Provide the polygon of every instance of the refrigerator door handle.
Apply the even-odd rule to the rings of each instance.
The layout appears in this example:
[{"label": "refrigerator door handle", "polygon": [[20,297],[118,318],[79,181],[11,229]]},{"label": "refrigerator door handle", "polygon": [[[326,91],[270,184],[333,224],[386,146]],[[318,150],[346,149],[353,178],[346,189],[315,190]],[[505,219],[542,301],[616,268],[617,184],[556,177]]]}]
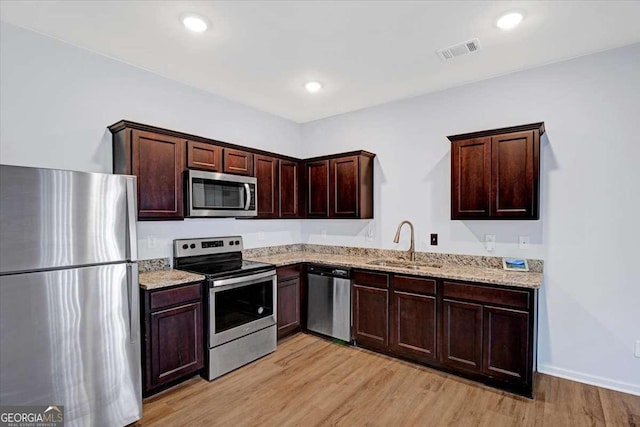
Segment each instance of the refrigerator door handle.
[{"label": "refrigerator door handle", "polygon": [[136,177],[128,177],[126,184],[127,228],[127,257],[129,261],[137,261],[137,234],[136,230],[137,212],[137,204]]},{"label": "refrigerator door handle", "polygon": [[139,330],[139,303],[138,280],[138,267],[136,263],[129,263],[127,266],[127,291],[129,330],[130,342],[135,344],[138,340]]}]

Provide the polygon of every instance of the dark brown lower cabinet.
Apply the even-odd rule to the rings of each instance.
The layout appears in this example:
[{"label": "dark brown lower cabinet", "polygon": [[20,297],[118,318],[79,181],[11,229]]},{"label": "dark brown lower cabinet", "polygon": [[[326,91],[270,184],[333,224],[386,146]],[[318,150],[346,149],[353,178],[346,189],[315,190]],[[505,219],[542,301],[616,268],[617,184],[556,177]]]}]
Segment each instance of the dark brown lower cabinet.
[{"label": "dark brown lower cabinet", "polygon": [[204,358],[203,345],[202,288],[202,283],[195,283],[164,289],[148,291],[143,291],[141,300],[143,307],[141,311],[144,323],[143,370],[144,380],[144,395],[150,395],[161,390],[167,386],[175,384],[179,379],[188,377],[202,370]]},{"label": "dark brown lower cabinet", "polygon": [[356,344],[383,351],[388,350],[389,336],[389,280],[388,275],[384,273],[354,270],[352,274],[352,337]]},{"label": "dark brown lower cabinet", "polygon": [[278,282],[277,289],[277,334],[278,340],[301,330],[301,265],[282,267],[277,269]]},{"label": "dark brown lower cabinet", "polygon": [[533,392],[535,368],[537,293],[535,289],[518,289],[471,283],[443,281],[443,303],[444,309],[442,315],[443,345],[441,361],[444,366],[451,370],[467,373],[473,378],[531,397]]},{"label": "dark brown lower cabinet", "polygon": [[353,328],[352,332],[354,340],[359,344],[372,348],[385,350],[388,345],[388,318],[389,290],[371,287],[354,284],[352,289],[353,309]]},{"label": "dark brown lower cabinet", "polygon": [[469,370],[479,372],[482,365],[482,306],[478,304],[455,301],[444,299],[443,304],[444,309],[443,316],[443,356],[442,360],[443,364],[460,369]]},{"label": "dark brown lower cabinet", "polygon": [[421,363],[529,397],[533,395],[535,366],[537,290],[533,289],[507,287],[478,283],[471,283],[359,270],[354,270],[352,277],[353,320],[352,333],[355,344],[388,354]]},{"label": "dark brown lower cabinet", "polygon": [[395,353],[417,361],[435,360],[436,356],[436,297],[398,291],[392,291],[392,311],[390,338],[390,349]]},{"label": "dark brown lower cabinet", "polygon": [[437,312],[436,283],[435,279],[420,278],[408,276],[395,275],[391,276],[391,289],[390,350],[396,354],[420,362],[435,361],[437,357]]},{"label": "dark brown lower cabinet", "polygon": [[526,380],[528,366],[532,363],[529,358],[529,313],[523,311],[489,306],[484,306],[483,311],[484,334],[483,345],[483,372],[488,375],[509,381],[521,382]]}]

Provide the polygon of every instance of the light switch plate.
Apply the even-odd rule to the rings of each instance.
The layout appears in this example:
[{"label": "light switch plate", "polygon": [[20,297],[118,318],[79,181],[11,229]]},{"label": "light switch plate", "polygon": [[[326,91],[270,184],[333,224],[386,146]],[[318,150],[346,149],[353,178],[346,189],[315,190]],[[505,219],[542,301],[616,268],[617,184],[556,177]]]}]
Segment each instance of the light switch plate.
[{"label": "light switch plate", "polygon": [[488,235],[485,235],[485,244],[486,250],[491,252],[491,251],[495,250],[496,239],[495,235],[486,234]]},{"label": "light switch plate", "polygon": [[530,237],[528,236],[519,236],[519,248],[522,249],[529,249],[530,243]]},{"label": "light switch plate", "polygon": [[147,245],[148,249],[153,249],[157,247],[157,237],[155,236],[148,236],[147,239]]},{"label": "light switch plate", "polygon": [[326,229],[322,229],[321,231],[321,235],[323,239],[326,239],[327,237],[327,231]]},{"label": "light switch plate", "polygon": [[264,241],[265,239],[265,235],[263,231],[259,231],[257,234],[257,240],[260,241]]}]

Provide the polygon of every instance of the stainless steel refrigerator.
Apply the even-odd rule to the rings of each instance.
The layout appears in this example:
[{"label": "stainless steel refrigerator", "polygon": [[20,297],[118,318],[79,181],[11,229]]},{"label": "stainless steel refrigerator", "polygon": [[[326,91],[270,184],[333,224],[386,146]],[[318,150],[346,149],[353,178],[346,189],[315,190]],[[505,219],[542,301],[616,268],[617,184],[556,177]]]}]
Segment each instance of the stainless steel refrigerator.
[{"label": "stainless steel refrigerator", "polygon": [[142,415],[139,302],[136,235],[136,177],[0,165],[0,405],[64,405],[65,426],[123,426],[140,419]]}]

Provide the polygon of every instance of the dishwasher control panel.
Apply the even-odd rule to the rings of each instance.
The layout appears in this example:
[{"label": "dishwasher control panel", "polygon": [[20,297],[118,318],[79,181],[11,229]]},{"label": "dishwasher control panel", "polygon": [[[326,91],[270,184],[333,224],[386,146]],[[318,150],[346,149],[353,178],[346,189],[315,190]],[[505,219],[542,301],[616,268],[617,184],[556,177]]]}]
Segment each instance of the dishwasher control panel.
[{"label": "dishwasher control panel", "polygon": [[308,274],[332,277],[336,277],[348,279],[350,278],[351,272],[349,268],[342,268],[329,266],[317,265],[310,265],[307,270]]}]

